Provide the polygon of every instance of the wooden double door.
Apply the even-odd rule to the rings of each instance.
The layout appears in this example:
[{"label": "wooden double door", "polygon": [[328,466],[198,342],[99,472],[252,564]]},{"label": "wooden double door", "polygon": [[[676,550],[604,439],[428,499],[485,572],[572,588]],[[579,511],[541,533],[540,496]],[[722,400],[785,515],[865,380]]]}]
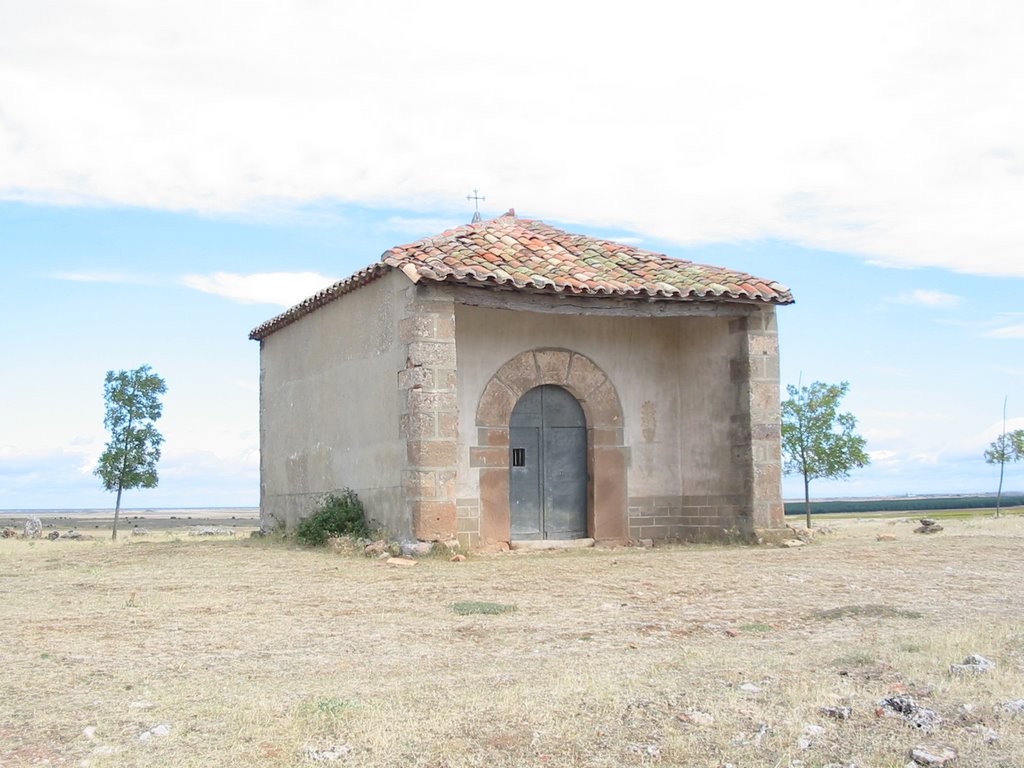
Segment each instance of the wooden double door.
[{"label": "wooden double door", "polygon": [[511,535],[513,540],[565,539],[587,537],[587,436],[585,415],[580,404],[570,392],[556,385],[543,385],[527,391],[519,400],[513,410],[510,423],[510,495]]}]

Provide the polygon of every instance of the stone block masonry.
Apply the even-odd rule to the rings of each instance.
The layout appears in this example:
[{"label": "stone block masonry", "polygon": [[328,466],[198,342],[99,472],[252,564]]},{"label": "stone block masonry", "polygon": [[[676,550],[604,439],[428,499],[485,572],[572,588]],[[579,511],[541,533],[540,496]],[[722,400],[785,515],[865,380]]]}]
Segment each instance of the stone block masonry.
[{"label": "stone block masonry", "polygon": [[406,465],[403,472],[402,483],[415,537],[422,540],[447,540],[461,534],[469,545],[473,538],[464,521],[460,522],[455,494],[455,473],[458,439],[458,420],[454,304],[451,297],[431,287],[414,285],[407,288],[403,316],[399,322],[400,339],[406,349],[406,367],[398,372],[397,383],[401,396],[400,430],[406,444]]},{"label": "stone block masonry", "polygon": [[746,535],[738,528],[737,521],[742,519],[742,497],[734,495],[706,495],[692,496],[681,495],[677,496],[662,496],[630,497],[629,502],[629,537],[634,540],[651,539],[658,541],[699,541],[722,540]]},{"label": "stone block masonry", "polygon": [[743,511],[749,516],[754,529],[769,529],[782,527],[784,519],[784,510],[781,499],[782,458],[781,453],[779,367],[779,350],[775,309],[771,306],[763,306],[749,316],[735,322],[737,331],[743,334],[741,357],[735,364],[748,375],[741,377],[741,397],[747,413],[743,417],[745,437],[739,446],[743,462],[747,468],[746,482],[749,496],[749,506]]}]

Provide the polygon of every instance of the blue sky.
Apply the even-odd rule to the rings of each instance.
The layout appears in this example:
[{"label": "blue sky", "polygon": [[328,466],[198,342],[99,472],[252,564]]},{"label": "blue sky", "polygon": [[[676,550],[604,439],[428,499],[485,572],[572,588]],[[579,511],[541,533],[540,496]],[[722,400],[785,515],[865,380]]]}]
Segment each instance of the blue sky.
[{"label": "blue sky", "polygon": [[[1017,3],[859,3],[843,9],[817,2],[680,4],[669,18],[660,5],[638,2],[628,16],[597,4],[585,16],[525,1],[514,14],[456,1],[430,5],[203,2],[184,1],[167,10],[93,0],[0,5],[0,336],[5,354],[0,381],[0,509],[112,506],[91,470],[103,446],[103,372],[148,363],[167,380],[160,487],[127,494],[128,506],[256,505],[258,498],[258,346],[247,332],[297,299],[375,260],[386,248],[468,221],[473,209],[464,196],[479,186],[486,217],[508,209],[575,231],[621,239],[676,256],[749,271],[790,285],[798,304],[779,310],[784,383],[849,380],[846,407],[857,415],[874,463],[845,482],[812,484],[818,496],[990,491],[997,479],[980,454],[999,431],[1003,398],[1009,396],[1009,428],[1024,427],[1024,216],[1024,107],[1022,101],[1024,13]],[[1009,469],[1008,486],[1024,488],[1024,466]],[[595,41],[586,58],[565,39]],[[786,478],[786,495],[800,495],[799,480]]]}]

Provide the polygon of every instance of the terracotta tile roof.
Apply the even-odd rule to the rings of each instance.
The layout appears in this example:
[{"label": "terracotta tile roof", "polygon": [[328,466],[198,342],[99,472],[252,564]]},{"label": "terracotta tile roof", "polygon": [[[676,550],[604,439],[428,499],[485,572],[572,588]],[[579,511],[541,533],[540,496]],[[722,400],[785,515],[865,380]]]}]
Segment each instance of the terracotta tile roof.
[{"label": "terracotta tile roof", "polygon": [[502,217],[451,229],[439,235],[387,250],[380,259],[386,264],[403,270],[410,278],[474,284],[492,284],[527,289],[598,296],[635,296],[682,300],[735,300],[788,304],[794,301],[788,288],[778,283],[733,270],[694,263],[619,243],[565,232],[537,220],[516,218],[512,210]]},{"label": "terracotta tile roof", "polygon": [[643,297],[682,301],[732,301],[786,304],[794,302],[789,289],[782,284],[728,269],[694,263],[615,242],[567,233],[536,220],[517,218],[512,210],[500,217],[461,226],[432,237],[387,250],[376,263],[324,289],[254,329],[248,337],[259,340],[308,313],[372,281],[394,268],[400,270],[415,283],[423,279],[479,286],[494,285],[526,290],[594,296]]}]

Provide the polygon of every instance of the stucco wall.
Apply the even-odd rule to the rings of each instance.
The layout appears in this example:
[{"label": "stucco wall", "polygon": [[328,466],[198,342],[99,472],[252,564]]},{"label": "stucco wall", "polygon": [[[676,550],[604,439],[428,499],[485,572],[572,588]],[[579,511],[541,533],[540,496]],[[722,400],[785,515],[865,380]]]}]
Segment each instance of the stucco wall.
[{"label": "stucco wall", "polygon": [[747,497],[747,470],[734,453],[744,425],[749,426],[744,386],[736,378],[737,361],[743,360],[745,337],[735,331],[736,318],[672,317],[635,317],[551,314],[456,305],[456,334],[458,350],[459,436],[456,494],[460,505],[460,524],[468,531],[473,499],[480,498],[479,472],[471,467],[470,450],[477,435],[475,417],[480,396],[492,375],[506,362],[527,349],[564,348],[586,356],[605,372],[617,391],[623,413],[623,444],[628,447],[628,493],[630,510],[629,535],[639,538],[695,537],[703,528],[717,532],[730,525]]},{"label": "stucco wall", "polygon": [[266,524],[283,523],[290,527],[312,510],[318,495],[350,486],[359,494],[370,516],[398,535],[408,535],[412,527],[402,491],[402,477],[406,456],[406,442],[399,431],[401,396],[397,383],[398,372],[405,368],[406,349],[398,334],[408,279],[394,271],[274,332],[261,341],[261,513]]}]

